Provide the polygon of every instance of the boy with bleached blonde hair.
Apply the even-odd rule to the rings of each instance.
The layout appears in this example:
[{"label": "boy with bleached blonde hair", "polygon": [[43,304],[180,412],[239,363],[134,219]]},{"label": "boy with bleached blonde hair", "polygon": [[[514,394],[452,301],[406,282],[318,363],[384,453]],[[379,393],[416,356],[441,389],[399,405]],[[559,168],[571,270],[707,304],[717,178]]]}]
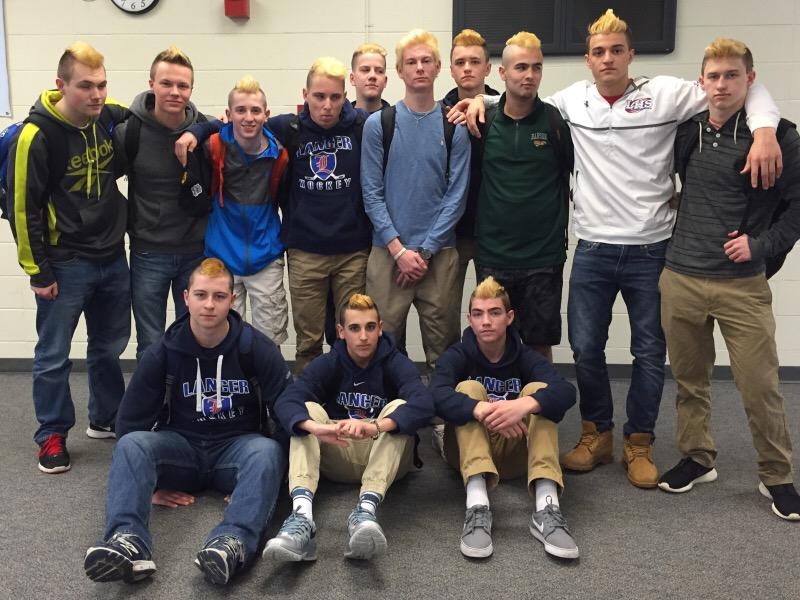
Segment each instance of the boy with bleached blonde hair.
[{"label": "boy with bleached blonde hair", "polygon": [[453,345],[440,357],[433,375],[430,388],[434,398],[437,415],[446,420],[443,454],[446,461],[461,472],[466,490],[466,515],[459,547],[463,555],[474,558],[484,558],[493,554],[492,517],[488,493],[502,479],[526,476],[528,491],[535,499],[535,508],[529,523],[529,532],[543,544],[546,552],[557,557],[573,559],[578,557],[579,551],[559,507],[559,494],[563,489],[563,479],[558,459],[558,441],[557,424],[575,401],[575,388],[558,373],[549,361],[523,344],[511,325],[516,317],[508,293],[494,278],[488,277],[480,282],[470,297],[468,320],[470,327],[464,331],[461,342]]},{"label": "boy with bleached blonde hair", "polygon": [[16,243],[19,263],[29,278],[36,302],[37,341],[33,361],[33,397],[38,426],[33,440],[39,445],[38,468],[44,473],[60,473],[72,468],[65,440],[76,419],[69,384],[71,342],[81,314],[85,317],[88,340],[87,361],[89,384],[89,426],[85,433],[92,438],[114,438],[113,425],[125,385],[118,359],[128,343],[130,332],[130,275],[124,249],[127,204],[117,187],[114,170],[115,148],[110,131],[130,113],[107,99],[107,82],[103,55],[85,42],[76,42],[65,50],[57,66],[56,90],[43,90],[10,148],[8,164],[8,190],[9,220]]},{"label": "boy with bleached blonde hair", "polygon": [[360,108],[369,113],[375,112],[390,104],[382,99],[382,94],[386,87],[388,79],[386,72],[386,60],[387,50],[380,45],[370,42],[358,46],[353,53],[351,61],[351,72],[349,78],[350,84],[356,89],[356,98],[352,102],[354,107]]}]

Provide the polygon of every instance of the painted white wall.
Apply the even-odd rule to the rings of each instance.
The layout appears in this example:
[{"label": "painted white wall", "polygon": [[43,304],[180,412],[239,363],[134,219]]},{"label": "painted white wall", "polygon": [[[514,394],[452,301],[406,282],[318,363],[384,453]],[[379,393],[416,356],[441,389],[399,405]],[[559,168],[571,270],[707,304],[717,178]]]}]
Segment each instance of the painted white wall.
[{"label": "painted white wall", "polygon": [[[237,22],[224,16],[222,0],[162,0],[154,10],[141,16],[126,16],[107,0],[5,0],[6,35],[13,119],[0,119],[0,126],[22,119],[41,90],[54,85],[56,63],[63,49],[76,39],[86,40],[105,54],[112,97],[126,102],[146,87],[149,64],[157,52],[174,43],[191,56],[196,68],[196,90],[192,98],[203,111],[218,115],[225,103],[228,90],[245,72],[254,75],[265,87],[273,114],[289,111],[299,102],[307,68],[318,55],[333,55],[348,63],[353,48],[365,41],[375,41],[390,49],[389,65],[394,66],[393,45],[408,30],[419,26],[436,33],[442,46],[444,66],[435,91],[440,98],[452,87],[447,60],[453,32],[450,1],[406,0],[399,2],[372,0],[342,0],[329,4],[299,0],[251,0],[251,19]],[[711,39],[721,35],[743,39],[753,50],[759,80],[767,85],[787,119],[800,120],[800,3],[796,0],[771,0],[768,4],[755,0],[678,0],[676,50],[670,55],[637,58],[632,74],[669,74],[695,79],[703,49]],[[30,358],[35,344],[35,305],[26,277],[18,266],[10,228],[0,225],[0,358]],[[795,252],[772,282],[779,354],[782,365],[800,366],[800,253]],[[543,96],[589,75],[580,57],[547,59],[541,91]],[[623,302],[616,304],[607,349],[609,363],[627,364],[632,360],[628,349],[630,330]],[[415,312],[409,317],[409,351],[415,360],[423,359]],[[566,331],[566,288],[565,284],[563,343],[553,352],[556,362],[572,362]],[[73,343],[73,357],[85,356],[86,333],[81,322]],[[402,85],[392,71],[385,97],[393,102],[402,95]],[[729,364],[723,341],[718,337],[717,364]],[[294,334],[282,348],[287,358],[294,358]],[[488,83],[503,90],[494,66]],[[468,294],[475,281],[471,271],[465,286]],[[134,357],[134,339],[123,357]]]}]

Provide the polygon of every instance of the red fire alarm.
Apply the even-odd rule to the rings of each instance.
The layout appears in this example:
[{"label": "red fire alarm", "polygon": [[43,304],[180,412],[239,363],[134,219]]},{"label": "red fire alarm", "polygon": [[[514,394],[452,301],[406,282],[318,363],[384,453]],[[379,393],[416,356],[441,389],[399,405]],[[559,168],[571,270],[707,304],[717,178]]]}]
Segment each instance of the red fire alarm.
[{"label": "red fire alarm", "polygon": [[235,18],[249,18],[250,14],[250,0],[224,0],[225,16]]}]

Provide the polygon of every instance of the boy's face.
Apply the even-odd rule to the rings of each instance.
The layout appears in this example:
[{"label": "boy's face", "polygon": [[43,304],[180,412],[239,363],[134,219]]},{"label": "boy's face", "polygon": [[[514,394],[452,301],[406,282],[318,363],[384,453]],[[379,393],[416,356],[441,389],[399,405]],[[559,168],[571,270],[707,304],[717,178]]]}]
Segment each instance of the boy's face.
[{"label": "boy's face", "polygon": [[237,91],[232,94],[230,106],[226,111],[229,121],[232,123],[235,137],[246,140],[251,140],[261,135],[263,127],[269,115],[265,100],[260,92],[251,93]]},{"label": "boy's face", "polygon": [[736,57],[728,57],[724,58],[711,58],[706,61],[703,74],[699,80],[706,94],[710,108],[722,112],[734,112],[743,107],[749,89],[755,78],[755,71],[747,72],[743,59]]},{"label": "boy's face", "polygon": [[346,100],[346,94],[344,88],[344,81],[324,75],[313,75],[310,80],[308,88],[303,90],[303,98],[308,105],[311,118],[316,124],[325,129],[333,128],[339,121],[343,105]]},{"label": "boy's face", "polygon": [[425,91],[433,88],[434,82],[441,69],[441,63],[435,59],[433,50],[425,44],[410,45],[404,49],[402,62],[396,67],[400,78],[405,84],[408,90],[419,91]]},{"label": "boy's face", "polygon": [[476,94],[482,92],[486,77],[490,74],[491,65],[487,59],[483,48],[479,46],[456,46],[452,49],[450,70],[452,77],[458,88],[466,92]]},{"label": "boy's face", "polygon": [[154,93],[156,107],[160,112],[170,114],[184,114],[192,92],[192,83],[193,79],[192,70],[186,66],[165,62],[159,62],[156,66],[154,77],[148,82]]},{"label": "boy's face", "polygon": [[360,94],[364,98],[368,100],[380,99],[388,81],[384,57],[379,54],[371,53],[358,55],[355,66],[349,77],[350,83]]},{"label": "boy's face", "polygon": [[517,46],[507,46],[504,52],[502,65],[499,70],[500,77],[505,82],[507,95],[519,100],[529,100],[536,97],[542,79],[543,57],[541,50],[536,48],[528,48]]},{"label": "boy's face", "polygon": [[470,311],[468,315],[468,322],[479,343],[491,344],[505,339],[507,330],[515,318],[513,310],[506,310],[501,298],[481,299],[473,298],[471,304]]},{"label": "boy's face", "polygon": [[105,68],[102,66],[95,69],[76,61],[73,63],[71,76],[68,81],[58,78],[56,80],[57,89],[61,92],[64,102],[72,113],[79,118],[87,120],[98,118],[106,101],[107,93],[107,84]]},{"label": "boy's face", "polygon": [[362,310],[346,309],[344,313],[344,323],[337,325],[338,338],[345,340],[348,353],[355,362],[369,362],[375,354],[382,332],[382,321],[379,320],[377,311],[373,309]]},{"label": "boy's face", "polygon": [[634,57],[634,52],[629,46],[625,33],[593,34],[589,42],[589,49],[585,57],[585,61],[592,73],[595,83],[604,87],[616,87],[628,82],[629,78],[629,67]]},{"label": "boy's face", "polygon": [[230,280],[226,277],[210,277],[196,273],[192,279],[190,286],[184,293],[184,299],[190,315],[190,320],[193,330],[213,331],[220,327],[226,320],[229,312],[233,305],[234,295],[230,287]]}]

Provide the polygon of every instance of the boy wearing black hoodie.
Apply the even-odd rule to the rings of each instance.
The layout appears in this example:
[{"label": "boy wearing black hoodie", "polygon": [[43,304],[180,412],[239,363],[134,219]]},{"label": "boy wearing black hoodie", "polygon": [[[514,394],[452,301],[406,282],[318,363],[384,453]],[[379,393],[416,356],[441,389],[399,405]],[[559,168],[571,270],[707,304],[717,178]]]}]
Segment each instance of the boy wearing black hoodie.
[{"label": "boy wearing black hoodie", "polygon": [[285,470],[285,434],[279,430],[274,437],[283,441],[284,445],[264,435],[267,413],[292,377],[277,347],[262,334],[245,323],[231,307],[234,299],[233,277],[221,261],[210,257],[192,272],[184,298],[189,312],[172,324],[162,338],[146,350],[122,400],[116,424],[117,442],[109,475],[104,541],[88,549],[83,563],[87,576],[94,581],[138,581],[156,572],[151,556],[153,542],[148,527],[151,497],[156,487],[194,491],[211,487],[232,495],[222,522],[211,531],[195,562],[210,582],[224,585],[242,565],[254,557],[259,540],[271,515]]},{"label": "boy wearing black hoodie", "polygon": [[576,391],[543,356],[523,345],[516,331],[510,327],[514,317],[507,292],[494,278],[488,277],[479,284],[471,295],[468,316],[470,327],[464,331],[462,341],[452,346],[439,358],[431,383],[438,416],[446,420],[443,447],[445,459],[461,472],[466,489],[467,509],[460,547],[462,554],[474,558],[489,557],[493,551],[491,532],[492,520],[487,490],[496,486],[500,478],[515,478],[526,474],[529,493],[534,496],[536,506],[529,525],[530,534],[543,543],[546,553],[563,558],[578,558],[579,552],[559,507],[558,492],[563,489],[563,479],[559,463],[557,423],[575,402]]},{"label": "boy wearing black hoodie", "polygon": [[313,519],[312,504],[321,472],[330,480],[342,482],[361,482],[360,500],[348,518],[347,558],[368,559],[386,552],[387,542],[374,513],[394,479],[402,478],[412,467],[415,430],[428,423],[433,415],[433,402],[413,363],[397,349],[391,337],[384,335],[377,307],[368,295],[354,294],[342,309],[337,327],[339,338],[330,352],[313,361],[303,372],[298,381],[281,395],[276,406],[276,414],[282,426],[292,435],[290,449],[289,486],[293,502],[293,511],[285,521],[276,537],[268,541],[263,556],[280,561],[316,560],[316,527]]}]

